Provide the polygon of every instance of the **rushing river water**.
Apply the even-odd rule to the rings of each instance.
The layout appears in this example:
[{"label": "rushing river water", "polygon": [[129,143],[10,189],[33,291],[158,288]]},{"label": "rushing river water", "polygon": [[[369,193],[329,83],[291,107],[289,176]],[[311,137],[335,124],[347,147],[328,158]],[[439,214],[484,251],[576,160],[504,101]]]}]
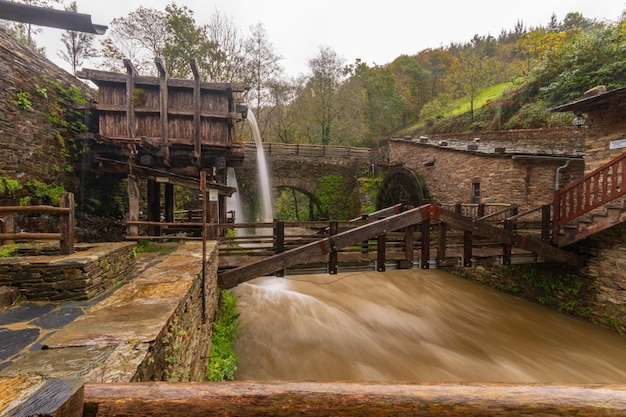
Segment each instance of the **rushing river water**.
[{"label": "rushing river water", "polygon": [[235,378],[242,380],[388,381],[598,383],[626,383],[626,337],[532,303],[456,277],[441,270],[413,270],[388,271],[384,273],[370,272],[291,276],[287,278],[260,278],[233,289],[240,307],[241,334],[234,348],[242,361]]}]

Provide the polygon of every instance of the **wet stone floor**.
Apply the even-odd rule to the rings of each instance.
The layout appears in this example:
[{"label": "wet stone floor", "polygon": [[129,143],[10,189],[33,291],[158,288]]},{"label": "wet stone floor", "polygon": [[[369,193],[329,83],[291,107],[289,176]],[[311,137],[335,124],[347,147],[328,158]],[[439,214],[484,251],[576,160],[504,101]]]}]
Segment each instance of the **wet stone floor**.
[{"label": "wet stone floor", "polygon": [[[93,306],[109,296],[114,291],[121,287],[117,286],[110,289],[98,297],[85,301],[59,302],[38,302],[24,301],[0,312],[0,371],[11,365],[17,359],[29,351],[41,350],[45,340],[57,331],[67,325],[86,312]],[[133,274],[124,282],[119,285],[124,285],[149,268],[160,262],[167,253],[160,252],[138,253],[137,263]]]}]

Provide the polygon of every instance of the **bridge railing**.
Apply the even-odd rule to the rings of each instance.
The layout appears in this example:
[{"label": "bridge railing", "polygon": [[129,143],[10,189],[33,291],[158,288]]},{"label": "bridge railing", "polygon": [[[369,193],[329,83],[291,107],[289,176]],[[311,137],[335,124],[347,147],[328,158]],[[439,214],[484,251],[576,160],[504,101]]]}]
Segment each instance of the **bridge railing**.
[{"label": "bridge railing", "polygon": [[[263,147],[266,155],[288,155],[304,157],[317,157],[340,158],[358,158],[369,159],[370,155],[370,149],[366,148],[345,146],[339,146],[304,144],[286,144],[282,143],[264,142]],[[256,151],[256,145],[253,143],[245,143],[245,147],[246,151],[251,153]]]}]

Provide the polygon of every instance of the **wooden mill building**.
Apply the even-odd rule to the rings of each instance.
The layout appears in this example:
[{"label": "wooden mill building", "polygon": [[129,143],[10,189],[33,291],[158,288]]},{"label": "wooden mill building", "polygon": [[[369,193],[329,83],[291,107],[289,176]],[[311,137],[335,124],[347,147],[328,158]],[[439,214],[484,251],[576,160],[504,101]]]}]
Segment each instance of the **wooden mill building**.
[{"label": "wooden mill building", "polygon": [[[170,78],[162,60],[158,58],[154,60],[160,76],[141,76],[130,61],[124,61],[126,74],[88,69],[80,71],[78,77],[94,82],[98,88],[98,101],[84,105],[97,117],[97,128],[92,122],[90,131],[82,137],[90,142],[91,166],[100,174],[126,175],[128,180],[129,216],[127,220],[127,237],[138,236],[139,224],[149,224],[149,235],[161,234],[159,222],[174,222],[174,185],[208,192],[209,198],[207,221],[211,223],[226,223],[226,199],[236,190],[227,186],[227,168],[242,165],[244,156],[244,145],[236,140],[236,122],[246,119],[247,107],[238,103],[238,96],[246,91],[246,86],[229,83],[202,82],[195,60],[189,62],[195,79]],[[147,196],[147,222],[139,222],[141,196]],[[147,187],[144,193],[140,187]]]}]

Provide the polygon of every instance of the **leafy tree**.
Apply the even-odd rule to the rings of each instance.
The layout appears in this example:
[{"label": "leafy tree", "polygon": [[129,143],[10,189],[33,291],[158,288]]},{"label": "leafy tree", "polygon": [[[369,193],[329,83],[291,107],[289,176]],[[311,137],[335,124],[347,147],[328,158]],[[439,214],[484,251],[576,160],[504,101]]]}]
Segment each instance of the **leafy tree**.
[{"label": "leafy tree", "polygon": [[357,69],[357,74],[362,80],[366,93],[367,98],[365,111],[371,133],[376,136],[381,136],[395,129],[401,120],[404,103],[403,98],[396,93],[396,79],[391,67],[387,66],[376,66],[371,68],[362,63]]},{"label": "leafy tree", "polygon": [[470,115],[471,123],[474,123],[474,104],[479,92],[493,81],[494,77],[493,68],[498,62],[492,59],[487,59],[485,54],[480,48],[474,47],[467,47],[459,52],[458,57],[458,70],[456,80],[457,85],[460,91],[469,98],[470,104]]},{"label": "leafy tree", "polygon": [[136,10],[132,12],[126,17],[113,19],[106,37],[101,43],[101,55],[104,59],[104,67],[110,70],[123,71],[122,59],[129,59],[135,66],[139,70],[146,73],[156,75],[156,69],[154,65],[154,58],[162,55],[167,35],[166,24],[166,14],[161,11],[141,6]]},{"label": "leafy tree", "polygon": [[394,73],[396,81],[396,91],[398,95],[402,97],[404,104],[402,115],[402,124],[405,125],[410,121],[416,119],[422,106],[431,98],[430,81],[430,73],[421,67],[415,58],[404,55],[397,58],[391,64],[391,68]]},{"label": "leafy tree", "polygon": [[189,63],[191,59],[195,59],[203,78],[213,80],[212,63],[221,56],[216,44],[208,40],[207,26],[197,26],[192,12],[189,8],[171,3],[166,6],[166,24],[167,34],[161,56],[165,59],[166,68],[172,77],[183,78],[192,78],[192,72]]},{"label": "leafy tree", "polygon": [[[96,56],[96,51],[93,47],[93,42],[96,35],[68,30],[62,34],[61,39],[65,47],[65,51],[61,51],[59,55],[63,60],[69,63],[72,67],[72,72],[76,77],[77,68],[83,64],[84,60]],[[73,1],[65,10],[76,13],[77,9],[76,1]]]},{"label": "leafy tree", "polygon": [[338,112],[336,94],[339,86],[344,77],[345,71],[343,59],[338,56],[334,50],[327,46],[321,46],[317,55],[308,61],[308,65],[312,73],[312,75],[307,84],[307,93],[312,104],[311,111],[317,126],[314,126],[314,131],[310,133],[315,137],[319,137],[320,142],[325,145],[330,144],[333,134],[332,130],[333,124],[337,120]]}]

